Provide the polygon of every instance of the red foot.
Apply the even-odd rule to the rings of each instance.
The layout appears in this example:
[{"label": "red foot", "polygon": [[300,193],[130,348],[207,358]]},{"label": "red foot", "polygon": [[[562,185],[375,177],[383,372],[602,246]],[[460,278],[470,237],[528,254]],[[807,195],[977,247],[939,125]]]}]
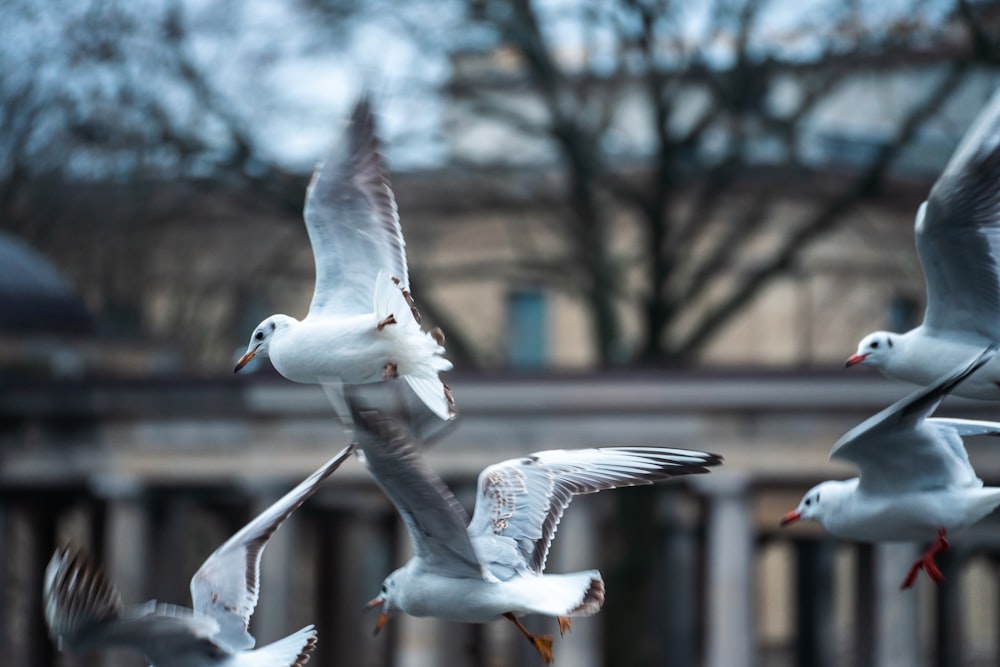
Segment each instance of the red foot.
[{"label": "red foot", "polygon": [[914,583],[918,573],[921,569],[925,570],[932,580],[939,584],[944,581],[944,576],[934,561],[934,557],[948,550],[950,545],[946,537],[946,532],[944,528],[938,530],[938,538],[924,553],[921,558],[914,562],[901,585],[901,589],[906,589],[911,587]]}]

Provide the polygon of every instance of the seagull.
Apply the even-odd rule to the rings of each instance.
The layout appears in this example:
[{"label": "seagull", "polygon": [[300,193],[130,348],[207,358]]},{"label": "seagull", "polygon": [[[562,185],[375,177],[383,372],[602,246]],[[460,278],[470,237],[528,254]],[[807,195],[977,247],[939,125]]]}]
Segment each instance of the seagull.
[{"label": "seagull", "polygon": [[[1000,94],[998,90],[977,117],[931,190],[929,199],[920,206],[915,221],[916,244],[925,276],[927,303],[923,323],[904,333],[880,331],[869,334],[860,341],[856,352],[846,360],[846,366],[865,364],[872,366],[888,377],[926,386],[945,375],[986,346],[1000,339],[1000,206]],[[956,395],[979,399],[1000,400],[1000,360],[994,360],[956,389]]]},{"label": "seagull", "polygon": [[448,488],[424,463],[407,423],[389,416],[385,401],[366,401],[355,386],[346,393],[357,430],[359,447],[374,478],[398,510],[407,529],[415,556],[384,579],[378,596],[367,604],[369,609],[382,608],[374,631],[378,633],[396,609],[414,616],[435,617],[456,622],[482,623],[503,617],[513,622],[539,653],[546,665],[552,662],[552,637],[531,635],[517,617],[528,613],[556,616],[561,634],[570,629],[569,617],[593,615],[599,611],[606,595],[600,571],[590,570],[564,574],[543,574],[549,549],[561,517],[574,496],[619,487],[646,484],[680,475],[703,473],[722,462],[721,456],[704,452],[658,447],[622,447],[543,451],[490,466],[479,475],[476,507],[471,521]]},{"label": "seagull", "polygon": [[66,545],[57,549],[46,568],[44,584],[44,614],[51,634],[61,649],[76,653],[107,647],[128,647],[143,653],[155,667],[300,667],[307,662],[316,643],[316,631],[312,624],[274,643],[255,649],[255,638],[247,631],[250,619],[258,600],[260,559],[267,542],[280,525],[316,491],[319,486],[356,449],[352,443],[221,545],[194,574],[190,586],[193,609],[150,601],[143,604],[125,607],[119,591],[100,568],[94,565],[84,553]]},{"label": "seagull", "polygon": [[1000,423],[958,419],[928,418],[946,395],[994,358],[997,346],[993,344],[974,359],[928,387],[920,389],[853,428],[833,446],[831,457],[853,462],[859,469],[859,476],[845,481],[826,481],[809,490],[796,508],[781,519],[780,526],[786,526],[799,520],[815,520],[834,536],[863,542],[920,541],[936,536],[930,546],[911,567],[902,583],[903,590],[912,586],[920,570],[924,569],[935,582],[942,583],[943,577],[933,558],[949,548],[947,534],[973,524],[992,512],[1000,503],[1000,487],[984,487],[971,465],[961,437],[971,435],[1000,435]]},{"label": "seagull", "polygon": [[321,384],[343,422],[349,416],[341,384],[371,383],[392,377],[404,378],[430,410],[446,421],[455,415],[453,396],[438,374],[453,367],[444,357],[444,337],[439,328],[424,332],[410,290],[405,247],[395,199],[382,158],[374,120],[367,97],[360,98],[340,141],[314,173],[305,198],[304,219],[315,258],[316,284],[307,316],[302,320],[283,314],[269,316],[254,329],[247,349],[233,369],[237,372],[256,356],[268,357],[281,375],[295,382]]}]

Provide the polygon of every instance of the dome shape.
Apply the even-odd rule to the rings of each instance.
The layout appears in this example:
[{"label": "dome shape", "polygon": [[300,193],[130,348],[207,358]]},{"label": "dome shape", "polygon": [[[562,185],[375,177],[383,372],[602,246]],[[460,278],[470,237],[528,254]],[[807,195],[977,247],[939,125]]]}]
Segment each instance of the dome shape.
[{"label": "dome shape", "polygon": [[92,319],[82,302],[70,285],[49,261],[25,243],[8,234],[0,232],[0,330],[11,332],[83,333],[92,329]]}]

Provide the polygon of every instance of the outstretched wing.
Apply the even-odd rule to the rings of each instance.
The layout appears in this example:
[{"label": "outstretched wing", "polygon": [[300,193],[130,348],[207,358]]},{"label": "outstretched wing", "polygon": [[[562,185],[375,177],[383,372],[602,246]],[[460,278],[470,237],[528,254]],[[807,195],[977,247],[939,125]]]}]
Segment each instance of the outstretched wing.
[{"label": "outstretched wing", "polygon": [[1000,93],[996,93],[987,104],[967,132],[918,214],[915,227],[917,247],[925,275],[927,294],[927,304],[924,325],[935,329],[979,332],[988,340],[1000,340],[1000,269],[996,260],[1000,253],[1000,110]]},{"label": "outstretched wing", "polygon": [[946,395],[962,381],[992,359],[998,347],[994,345],[986,349],[977,357],[931,385],[916,391],[853,428],[834,445],[830,456],[850,461],[858,466],[860,473],[859,488],[878,493],[892,493],[958,486],[979,485],[979,481],[968,460],[961,434],[986,433],[986,423],[928,419]]},{"label": "outstretched wing", "polygon": [[194,609],[199,613],[216,619],[221,627],[216,640],[233,650],[253,648],[255,641],[248,631],[249,621],[259,598],[259,571],[263,550],[273,534],[291,514],[303,504],[318,488],[354,451],[353,443],[340,452],[235,534],[215,551],[203,564],[191,579],[190,588]]},{"label": "outstretched wing", "polygon": [[473,537],[494,536],[514,540],[529,570],[538,573],[543,572],[550,545],[563,513],[573,496],[613,488],[646,484],[680,475],[704,473],[722,462],[721,456],[704,452],[658,447],[612,447],[591,449],[542,451],[519,459],[513,459],[488,467],[479,476],[476,509],[468,530]]},{"label": "outstretched wing", "polygon": [[316,264],[316,284],[308,316],[331,314],[344,315],[372,313],[375,278],[380,270],[400,281],[401,287],[409,289],[405,247],[394,196],[381,154],[369,101],[363,96],[358,102],[338,144],[315,172],[307,191],[304,217]]},{"label": "outstretched wing", "polygon": [[426,567],[444,576],[472,578],[483,577],[484,571],[466,531],[467,515],[443,481],[432,472],[422,459],[410,426],[401,418],[395,381],[371,384],[347,386],[347,400],[352,410],[358,443],[367,465],[375,480],[396,507],[407,529],[414,553]]}]

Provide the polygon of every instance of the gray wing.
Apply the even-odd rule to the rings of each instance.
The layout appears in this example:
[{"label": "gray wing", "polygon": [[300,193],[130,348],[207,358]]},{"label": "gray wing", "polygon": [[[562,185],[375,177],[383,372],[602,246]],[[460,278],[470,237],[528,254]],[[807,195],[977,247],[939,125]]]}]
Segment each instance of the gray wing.
[{"label": "gray wing", "polygon": [[708,472],[708,467],[720,464],[723,459],[718,455],[696,451],[654,447],[613,447],[575,450],[550,450],[496,464],[485,469],[479,476],[476,509],[468,531],[475,538],[491,536],[513,540],[523,557],[526,569],[536,573],[543,571],[551,542],[563,513],[573,496],[613,488],[646,484],[676,476]]},{"label": "gray wing", "polygon": [[860,473],[860,488],[873,492],[888,493],[958,486],[978,485],[979,481],[970,464],[961,439],[961,432],[971,433],[973,426],[960,427],[950,420],[932,420],[927,418],[954,387],[993,358],[998,346],[992,345],[967,364],[929,386],[916,391],[852,429],[835,444],[830,457],[851,461],[858,466]]},{"label": "gray wing", "polygon": [[335,471],[354,451],[353,443],[333,457],[298,485],[241,529],[215,551],[203,564],[191,579],[190,590],[195,611],[217,620],[220,628],[217,640],[234,651],[252,648],[256,642],[248,630],[249,622],[259,598],[259,572],[262,553],[271,536],[293,512],[315,493],[321,483]]},{"label": "gray wing", "polygon": [[95,565],[81,552],[63,547],[55,552],[46,570],[43,589],[44,614],[51,634],[57,641],[60,649],[77,652],[109,647],[126,647],[141,652],[154,664],[167,664],[167,659],[182,651],[210,656],[221,656],[227,653],[210,639],[218,631],[218,625],[213,619],[194,613],[187,608],[152,603],[126,608],[122,603],[120,594],[101,569]]},{"label": "gray wing", "polygon": [[367,98],[361,97],[339,142],[315,173],[307,190],[304,217],[316,264],[316,286],[308,315],[336,314],[341,315],[372,313],[375,278],[379,271],[399,280],[403,288],[409,288],[405,247],[395,200],[380,152],[380,144],[375,132],[375,122]]},{"label": "gray wing", "polygon": [[358,445],[375,480],[397,509],[406,527],[414,553],[429,568],[444,576],[472,578],[484,577],[484,571],[467,532],[468,517],[448,487],[425,465],[409,425],[399,418],[394,383],[383,382],[372,384],[347,386],[347,398],[354,420]]},{"label": "gray wing", "polygon": [[977,332],[990,341],[1000,340],[1000,270],[997,259],[1000,255],[1000,93],[996,93],[987,104],[968,131],[918,213],[915,227],[917,247],[925,275],[927,302],[924,325],[933,329]]}]

